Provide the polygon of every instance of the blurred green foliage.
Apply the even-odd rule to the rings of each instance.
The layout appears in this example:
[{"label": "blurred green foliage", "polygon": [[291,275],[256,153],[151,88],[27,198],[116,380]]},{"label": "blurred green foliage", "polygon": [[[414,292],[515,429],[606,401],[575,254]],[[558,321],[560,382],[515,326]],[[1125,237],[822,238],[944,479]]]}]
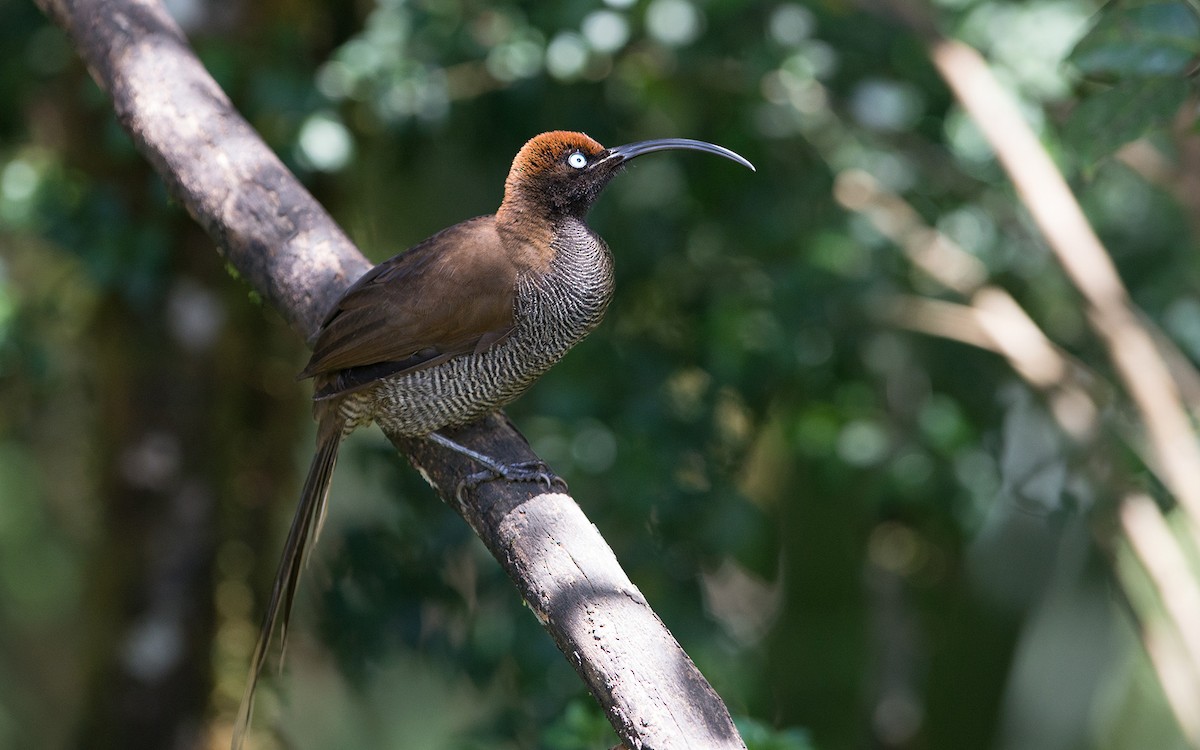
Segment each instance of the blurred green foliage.
[{"label": "blurred green foliage", "polygon": [[[1156,485],[1119,435],[1128,416],[1115,401],[1103,436],[1083,452],[1057,429],[1042,401],[995,355],[905,331],[883,303],[901,293],[943,297],[870,222],[834,201],[835,176],[863,169],[986,266],[1057,343],[1104,377],[1109,370],[1077,299],[1037,236],[982,138],[938,79],[919,40],[885,18],[842,3],[622,0],[533,3],[421,0],[350,3],[170,4],[208,67],[244,114],[377,261],[448,225],[496,209],[510,159],[527,137],[547,129],[581,129],[607,144],[664,136],[700,137],[739,150],[760,168],[754,175],[717,160],[667,154],[641,160],[610,188],[589,219],[614,249],[618,295],[604,325],[509,411],[515,422],[570,486],[648,599],[733,709],[750,748],[1171,748],[1183,745],[1110,578],[1107,512],[1122,487]],[[134,150],[63,37],[26,1],[0,0],[0,416],[0,747],[106,747],[102,696],[129,687],[101,676],[110,661],[148,679],[157,657],[192,660],[205,693],[173,706],[181,747],[219,746],[227,736],[265,593],[310,447],[301,345],[235,280]],[[331,519],[302,589],[288,664],[259,704],[254,740],[261,747],[577,748],[610,746],[616,739],[572,672],[470,531],[373,432],[351,438],[335,479]],[[1183,178],[1199,167],[1194,119],[1200,20],[1189,2],[1094,4],[1078,0],[941,0],[933,8],[943,29],[983,51],[1064,169],[1140,304],[1196,363],[1200,358],[1197,197]],[[192,575],[170,579],[207,621],[180,652],[136,629],[138,580],[120,560],[144,546],[151,562],[179,541],[148,518],[167,499],[196,487],[206,550]],[[1147,137],[1163,170],[1114,153]],[[191,386],[182,396],[156,397],[165,377]]]}]

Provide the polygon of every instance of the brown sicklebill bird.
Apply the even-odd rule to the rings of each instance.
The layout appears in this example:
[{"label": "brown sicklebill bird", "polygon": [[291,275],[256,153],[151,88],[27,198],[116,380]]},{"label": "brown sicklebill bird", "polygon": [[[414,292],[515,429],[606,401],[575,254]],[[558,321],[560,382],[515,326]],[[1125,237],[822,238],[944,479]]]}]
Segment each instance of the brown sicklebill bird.
[{"label": "brown sicklebill bird", "polygon": [[341,440],[357,427],[374,422],[391,435],[426,438],[472,458],[486,470],[467,479],[474,484],[491,479],[526,481],[550,479],[545,466],[506,465],[454,442],[437,431],[471,422],[503,407],[522,393],[599,323],[613,291],[612,259],[607,245],[584,223],[585,215],[602,190],[630,159],[652,152],[675,149],[702,151],[728,158],[753,170],[749,161],[724,147],[688,139],[649,140],[607,149],[583,133],[557,131],[537,135],[523,146],[513,161],[499,211],[449,227],[370,270],[348,289],[321,325],[311,359],[300,376],[314,378],[314,415],[318,424],[317,446],[273,586],[233,736],[232,750],[240,749],[251,715],[254,691],[277,621],[285,645],[290,611],[301,568],[324,520],[329,485]]}]

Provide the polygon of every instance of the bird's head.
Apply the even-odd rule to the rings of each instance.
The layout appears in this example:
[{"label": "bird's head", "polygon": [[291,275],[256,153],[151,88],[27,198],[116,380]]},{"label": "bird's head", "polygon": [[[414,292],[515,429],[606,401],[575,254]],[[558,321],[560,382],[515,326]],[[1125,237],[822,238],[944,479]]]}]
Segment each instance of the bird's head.
[{"label": "bird's head", "polygon": [[664,150],[693,150],[711,153],[730,159],[754,170],[751,163],[729,149],[702,141],[675,138],[643,141],[607,149],[583,133],[564,131],[552,131],[535,136],[524,145],[515,157],[505,185],[504,210],[531,210],[543,212],[549,217],[560,216],[583,217],[606,185],[629,160],[644,154]]}]

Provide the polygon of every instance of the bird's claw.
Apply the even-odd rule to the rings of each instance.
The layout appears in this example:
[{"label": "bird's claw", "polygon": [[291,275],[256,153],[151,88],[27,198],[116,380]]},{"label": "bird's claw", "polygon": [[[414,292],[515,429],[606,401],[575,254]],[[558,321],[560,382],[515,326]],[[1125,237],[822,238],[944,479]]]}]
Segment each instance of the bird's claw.
[{"label": "bird's claw", "polygon": [[562,492],[567,492],[567,482],[552,472],[546,463],[539,461],[528,461],[512,464],[504,464],[495,469],[489,468],[469,475],[461,481],[456,493],[460,499],[464,490],[473,489],[484,483],[501,479],[511,482],[532,482],[543,483],[547,490],[553,490],[557,486]]}]

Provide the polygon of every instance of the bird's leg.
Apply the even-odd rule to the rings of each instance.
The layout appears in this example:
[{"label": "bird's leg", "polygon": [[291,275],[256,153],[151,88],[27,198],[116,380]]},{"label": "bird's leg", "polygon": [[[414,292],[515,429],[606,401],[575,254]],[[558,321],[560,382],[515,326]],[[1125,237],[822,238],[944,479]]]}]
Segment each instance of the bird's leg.
[{"label": "bird's leg", "polygon": [[552,473],[548,466],[540,460],[508,464],[502,463],[486,455],[458,443],[437,432],[432,432],[427,436],[430,440],[444,447],[466,456],[484,466],[486,470],[470,474],[460,483],[456,494],[460,495],[463,489],[476,487],[485,482],[501,478],[513,482],[544,482],[547,489],[553,489],[557,483],[565,491],[567,487],[566,482],[560,477]]}]

